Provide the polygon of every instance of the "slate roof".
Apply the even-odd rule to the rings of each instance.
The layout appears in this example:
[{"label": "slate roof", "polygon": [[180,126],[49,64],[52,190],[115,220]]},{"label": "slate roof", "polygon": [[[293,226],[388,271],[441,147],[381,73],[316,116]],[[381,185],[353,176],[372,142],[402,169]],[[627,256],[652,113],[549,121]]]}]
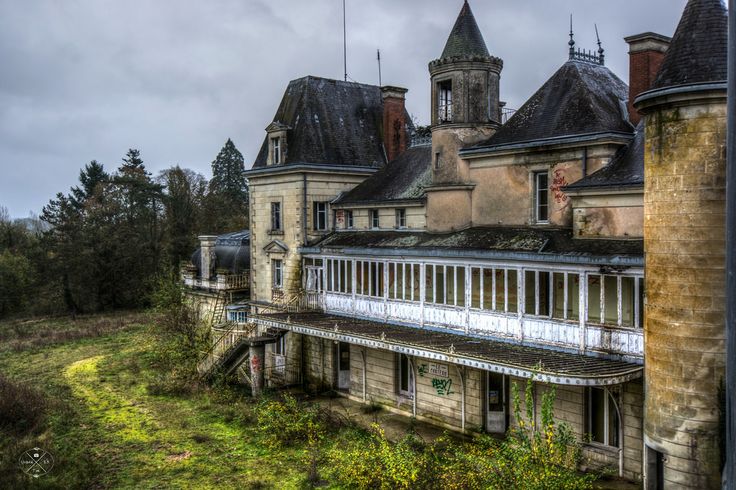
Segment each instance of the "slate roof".
[{"label": "slate roof", "polygon": [[564,190],[574,190],[612,188],[632,188],[643,187],[644,181],[644,124],[643,119],[637,127],[636,134],[630,145],[621,149],[607,166],[580,180],[564,188]]},{"label": "slate roof", "polygon": [[[386,163],[382,135],[383,103],[381,91],[378,86],[308,76],[290,82],[272,122],[288,126],[284,165],[295,164],[312,164],[379,167]],[[259,153],[253,165],[253,169],[266,167],[268,152],[268,137],[266,135]]]},{"label": "slate roof", "polygon": [[471,57],[490,57],[488,50],[480,30],[468,3],[466,0],[460,12],[446,43],[440,59],[452,58]]},{"label": "slate roof", "polygon": [[312,246],[322,249],[367,248],[376,249],[410,249],[428,254],[439,249],[447,256],[449,251],[478,252],[519,252],[537,255],[542,258],[546,255],[561,255],[599,257],[625,256],[635,258],[643,257],[643,240],[574,239],[571,229],[531,227],[489,226],[471,228],[457,232],[441,233],[394,231],[372,231],[338,232],[327,236]]},{"label": "slate roof", "polygon": [[304,327],[323,331],[333,337],[337,335],[349,335],[386,344],[410,346],[450,356],[456,359],[471,359],[507,368],[512,375],[515,369],[534,372],[543,378],[552,377],[547,381],[555,381],[556,377],[574,378],[590,380],[598,379],[602,380],[619,377],[637,378],[641,376],[642,366],[636,363],[586,355],[486,338],[404,325],[395,325],[378,321],[316,312],[288,312],[284,313],[258,313],[252,316],[267,321],[277,321],[282,328]]},{"label": "slate roof", "polygon": [[[218,269],[226,269],[230,272],[235,274],[250,270],[250,230],[241,230],[243,231],[234,232],[217,236],[215,244],[215,262],[214,267]],[[191,262],[197,269],[197,276],[201,275],[201,248],[197,248],[190,258]]]},{"label": "slate roof", "polygon": [[633,128],[624,109],[628,94],[628,86],[606,67],[598,64],[579,60],[569,60],[489,139],[473,148],[489,147],[588,134],[617,132],[622,133],[633,133]]},{"label": "slate roof", "polygon": [[686,6],[682,17],[672,40],[652,89],[660,89],[666,87],[727,80],[727,70],[728,14],[722,0],[690,0]]},{"label": "slate roof", "polygon": [[399,200],[418,200],[424,198],[424,189],[431,184],[431,146],[427,145],[409,148],[370,177],[338,199],[335,204],[366,203],[380,203]]}]

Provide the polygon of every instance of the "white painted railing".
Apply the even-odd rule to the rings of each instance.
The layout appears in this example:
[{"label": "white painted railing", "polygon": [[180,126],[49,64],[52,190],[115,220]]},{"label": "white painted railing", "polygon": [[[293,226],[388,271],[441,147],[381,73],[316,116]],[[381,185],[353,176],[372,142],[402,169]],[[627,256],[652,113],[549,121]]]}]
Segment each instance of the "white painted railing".
[{"label": "white painted railing", "polygon": [[325,312],[352,315],[384,321],[415,324],[421,327],[438,327],[476,335],[517,340],[532,343],[599,353],[616,354],[634,358],[643,356],[643,331],[639,329],[595,324],[583,324],[578,320],[560,320],[513,313],[506,314],[473,308],[456,307],[416,302],[401,301],[337,293],[323,293]]}]

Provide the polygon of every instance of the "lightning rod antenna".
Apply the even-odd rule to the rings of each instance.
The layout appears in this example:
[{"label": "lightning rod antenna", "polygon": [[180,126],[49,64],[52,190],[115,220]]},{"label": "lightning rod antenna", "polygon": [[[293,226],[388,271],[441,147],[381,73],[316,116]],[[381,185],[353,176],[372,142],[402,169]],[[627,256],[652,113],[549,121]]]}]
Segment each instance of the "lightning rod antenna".
[{"label": "lightning rod antenna", "polygon": [[344,81],[347,81],[348,76],[347,71],[347,64],[346,45],[347,47],[346,38],[346,4],[345,0],[343,0],[343,38],[344,44],[343,42],[344,54]]},{"label": "lightning rod antenna", "polygon": [[377,55],[378,71],[378,75],[379,87],[382,86],[381,64],[381,62],[380,49],[377,49]]}]

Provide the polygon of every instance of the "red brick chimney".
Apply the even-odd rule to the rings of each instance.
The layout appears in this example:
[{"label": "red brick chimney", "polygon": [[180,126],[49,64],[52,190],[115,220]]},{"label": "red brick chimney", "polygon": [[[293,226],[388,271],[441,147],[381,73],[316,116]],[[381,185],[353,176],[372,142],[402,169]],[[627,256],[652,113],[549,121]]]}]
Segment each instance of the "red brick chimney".
[{"label": "red brick chimney", "polygon": [[630,122],[636,127],[641,117],[632,104],[636,97],[650,88],[654,82],[672,38],[651,32],[648,32],[623,38],[629,44],[630,66],[628,111]]},{"label": "red brick chimney", "polygon": [[407,125],[407,120],[405,108],[405,95],[408,90],[404,88],[389,86],[381,87],[383,102],[383,131],[384,147],[387,157],[387,161],[391,161],[408,148],[408,137],[406,129]]}]

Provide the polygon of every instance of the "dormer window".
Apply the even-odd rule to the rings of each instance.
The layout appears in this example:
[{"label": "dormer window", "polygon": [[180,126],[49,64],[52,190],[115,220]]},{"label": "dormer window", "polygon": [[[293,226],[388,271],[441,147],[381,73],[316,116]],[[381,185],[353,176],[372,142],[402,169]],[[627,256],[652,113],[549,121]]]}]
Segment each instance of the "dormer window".
[{"label": "dormer window", "polygon": [[273,165],[278,165],[282,163],[281,152],[281,137],[271,137],[271,161]]},{"label": "dormer window", "polygon": [[438,83],[438,119],[440,123],[445,122],[452,122],[452,80],[447,80]]}]

